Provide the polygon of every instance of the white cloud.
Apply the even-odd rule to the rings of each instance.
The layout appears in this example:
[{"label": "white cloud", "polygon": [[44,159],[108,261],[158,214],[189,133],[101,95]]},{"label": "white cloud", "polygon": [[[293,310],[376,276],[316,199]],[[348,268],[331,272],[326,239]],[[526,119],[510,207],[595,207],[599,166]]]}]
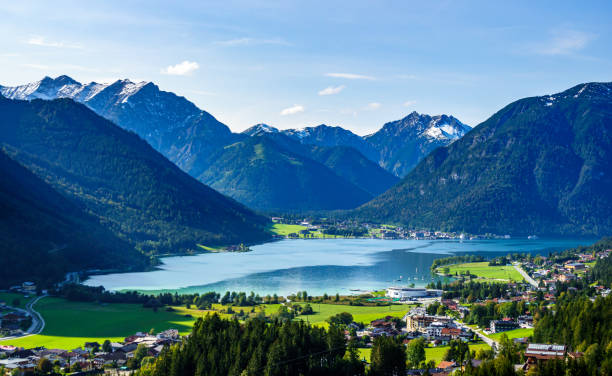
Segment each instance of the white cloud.
[{"label": "white cloud", "polygon": [[335,86],[337,87],[330,86],[318,92],[318,96],[332,95],[340,93],[345,87],[345,85],[341,85],[339,86]]},{"label": "white cloud", "polygon": [[377,110],[382,106],[381,103],[375,102],[371,102],[364,108],[367,110],[368,110],[372,111]]},{"label": "white cloud", "polygon": [[347,73],[326,73],[325,76],[330,77],[338,78],[342,78],[354,80],[374,80],[375,78],[371,76],[357,74]]},{"label": "white cloud", "polygon": [[536,52],[546,55],[568,55],[583,49],[596,36],[592,34],[574,30],[565,30],[563,31],[558,31],[553,33],[554,37],[545,45],[535,48]]},{"label": "white cloud", "polygon": [[178,64],[171,66],[169,66],[161,71],[163,74],[174,75],[189,75],[199,68],[198,62],[192,62],[186,60]]},{"label": "white cloud", "polygon": [[76,48],[78,49],[83,48],[80,44],[69,43],[62,41],[52,41],[48,40],[44,37],[40,36],[35,36],[28,39],[26,43],[31,45],[48,47],[63,48]]},{"label": "white cloud", "polygon": [[221,41],[214,42],[216,45],[232,47],[235,46],[260,45],[281,45],[288,46],[292,44],[280,39],[259,39],[255,38],[243,37],[244,38],[239,38]]},{"label": "white cloud", "polygon": [[281,116],[291,115],[299,113],[304,112],[305,108],[301,105],[294,105],[294,106],[287,108],[283,109],[280,113]]},{"label": "white cloud", "polygon": [[414,100],[409,100],[405,102],[404,101],[403,106],[408,107],[410,107],[416,104],[417,102]]}]

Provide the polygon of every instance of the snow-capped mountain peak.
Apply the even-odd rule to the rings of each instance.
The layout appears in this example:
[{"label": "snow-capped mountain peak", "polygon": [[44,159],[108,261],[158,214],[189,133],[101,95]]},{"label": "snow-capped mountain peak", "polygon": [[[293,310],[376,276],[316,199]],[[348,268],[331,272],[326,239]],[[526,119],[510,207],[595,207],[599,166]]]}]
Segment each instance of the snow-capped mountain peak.
[{"label": "snow-capped mountain peak", "polygon": [[279,133],[280,131],[276,128],[269,125],[263,123],[259,123],[243,131],[242,133],[251,136],[256,136],[269,133]]}]

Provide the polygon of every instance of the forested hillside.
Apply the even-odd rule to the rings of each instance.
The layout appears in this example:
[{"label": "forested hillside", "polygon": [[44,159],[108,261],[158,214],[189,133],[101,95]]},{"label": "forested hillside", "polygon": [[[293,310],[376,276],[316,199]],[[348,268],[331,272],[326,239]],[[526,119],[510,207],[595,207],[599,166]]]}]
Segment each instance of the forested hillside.
[{"label": "forested hillside", "polygon": [[133,246],[119,239],[100,225],[95,217],[85,214],[78,205],[60,194],[0,150],[0,168],[2,175],[0,182],[0,258],[0,288],[27,280],[31,280],[44,283],[62,279],[65,272],[94,268],[111,268],[142,267],[150,261],[135,250]]},{"label": "forested hillside", "polygon": [[263,210],[297,211],[320,210],[342,208],[346,209],[353,208],[369,200],[372,195],[340,176],[324,165],[301,154],[290,150],[266,137],[250,137],[243,141],[227,146],[211,156],[210,167],[197,178],[225,194],[232,197],[250,207]]},{"label": "forested hillside", "polygon": [[147,253],[180,252],[195,248],[197,244],[213,245],[259,241],[269,238],[264,229],[268,222],[266,218],[257,215],[242,205],[195,180],[166,159],[136,135],[120,128],[96,114],[88,108],[69,99],[21,101],[0,98],[0,144],[11,156],[63,194],[73,199],[102,224],[120,237]]},{"label": "forested hillside", "polygon": [[555,95],[522,99],[505,107],[450,146],[436,149],[399,183],[390,190],[353,213],[363,219],[400,223],[412,227],[480,233],[515,234],[573,234],[606,235],[612,233],[612,117],[612,83],[589,83],[580,85]]}]

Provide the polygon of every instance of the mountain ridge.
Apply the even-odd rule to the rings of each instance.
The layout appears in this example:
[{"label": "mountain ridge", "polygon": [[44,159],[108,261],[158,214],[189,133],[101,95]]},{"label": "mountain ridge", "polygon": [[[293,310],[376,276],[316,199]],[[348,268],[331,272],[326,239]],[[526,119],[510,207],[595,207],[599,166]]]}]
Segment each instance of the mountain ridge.
[{"label": "mountain ridge", "polygon": [[125,130],[96,114],[87,107],[68,99],[20,101],[0,98],[0,105],[3,115],[0,119],[0,142],[4,150],[10,150],[14,158],[59,191],[73,198],[115,233],[146,252],[183,252],[195,248],[197,244],[216,245],[261,241],[269,237],[264,228],[268,222],[242,205],[195,180],[169,161],[133,132]]},{"label": "mountain ridge", "polygon": [[364,218],[401,223],[410,227],[499,234],[570,234],[599,235],[612,232],[612,174],[612,83],[585,83],[556,94],[522,99],[509,104],[461,138],[448,146],[437,149],[424,159],[399,183],[387,192],[356,210],[354,215]]}]

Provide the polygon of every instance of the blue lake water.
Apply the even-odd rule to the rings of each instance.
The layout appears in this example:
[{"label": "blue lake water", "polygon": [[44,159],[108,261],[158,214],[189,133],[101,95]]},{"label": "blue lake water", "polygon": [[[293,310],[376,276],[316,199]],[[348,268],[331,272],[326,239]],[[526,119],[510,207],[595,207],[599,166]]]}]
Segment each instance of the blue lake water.
[{"label": "blue lake water", "polygon": [[520,252],[544,254],[554,250],[560,250],[593,243],[593,239],[540,239],[536,240],[518,239],[490,240],[390,240],[368,239],[325,239],[293,240],[289,239],[252,246],[252,252],[242,253],[216,253],[164,258],[158,271],[96,275],[88,279],[85,284],[95,286],[101,285],[110,290],[176,291],[180,293],[237,291],[254,292],[261,295],[270,294],[286,295],[305,290],[314,295],[339,293],[344,294],[354,293],[358,290],[369,290],[385,288],[391,285],[406,285],[413,283],[417,286],[423,286],[433,280],[429,268],[434,259],[455,254],[478,254],[486,256]]}]

